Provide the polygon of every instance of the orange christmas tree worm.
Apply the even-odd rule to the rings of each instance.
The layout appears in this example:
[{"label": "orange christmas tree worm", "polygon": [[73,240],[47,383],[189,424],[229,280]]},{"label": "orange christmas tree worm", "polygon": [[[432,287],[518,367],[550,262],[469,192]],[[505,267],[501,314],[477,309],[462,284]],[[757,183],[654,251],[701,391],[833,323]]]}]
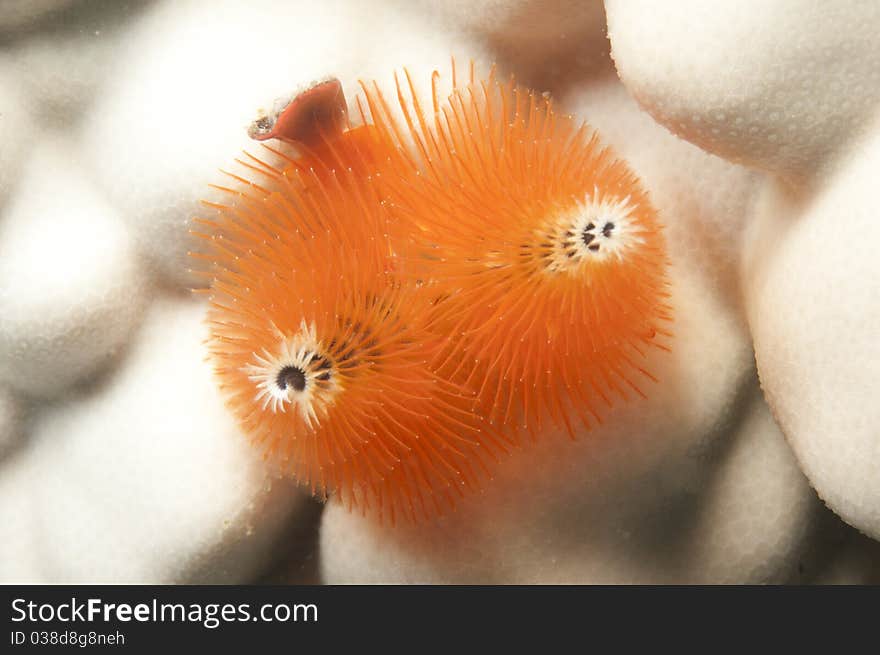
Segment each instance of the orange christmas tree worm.
[{"label": "orange christmas tree worm", "polygon": [[536,435],[548,419],[575,434],[575,418],[590,427],[617,395],[642,392],[637,378],[652,377],[643,364],[648,347],[661,347],[669,317],[664,242],[656,214],[634,174],[586,127],[555,113],[549,101],[511,83],[477,80],[474,71],[442,102],[436,86],[426,109],[409,80],[396,89],[400,120],[374,84],[358,101],[359,125],[350,125],[338,80],[320,82],[253,126],[252,136],[294,143],[297,154],[271,149],[281,165],[250,156],[242,161],[251,179],[233,176],[247,191],[224,188],[229,202],[211,205],[217,216],[198,220],[206,247],[198,255],[212,281],[209,349],[228,404],[248,434],[317,495],[335,494],[344,502],[389,517],[425,518],[445,512],[465,490],[475,490],[521,427]]}]

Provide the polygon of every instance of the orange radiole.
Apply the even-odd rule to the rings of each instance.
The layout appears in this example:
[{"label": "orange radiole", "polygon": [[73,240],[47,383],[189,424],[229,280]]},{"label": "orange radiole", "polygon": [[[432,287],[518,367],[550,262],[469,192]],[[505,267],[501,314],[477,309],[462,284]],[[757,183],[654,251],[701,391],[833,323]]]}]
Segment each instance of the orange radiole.
[{"label": "orange radiole", "polygon": [[549,99],[509,82],[476,79],[472,66],[466,84],[458,84],[446,103],[438,97],[435,74],[431,104],[420,102],[408,73],[405,84],[398,83],[397,95],[404,126],[395,125],[386,101],[376,86],[364,88],[382,151],[397,153],[387,159],[382,177],[392,209],[397,240],[424,254],[433,286],[444,300],[435,306],[435,319],[450,338],[440,370],[444,376],[476,386],[480,413],[494,423],[540,431],[548,419],[575,435],[576,425],[589,426],[601,421],[615,397],[643,396],[642,383],[655,378],[644,366],[648,349],[665,348],[671,318],[664,239],[656,212],[635,174],[587,126],[555,112]]},{"label": "orange radiole", "polygon": [[226,188],[227,201],[207,204],[214,215],[194,220],[205,247],[195,254],[211,284],[209,351],[221,389],[244,431],[276,462],[320,496],[334,495],[346,504],[390,521],[430,519],[451,509],[462,494],[479,489],[491,475],[491,466],[525,430],[534,436],[551,423],[572,433],[597,423],[615,396],[642,394],[640,379],[653,378],[644,365],[648,348],[665,347],[669,319],[665,247],[656,214],[634,174],[588,128],[554,112],[549,101],[514,84],[477,79],[474,70],[459,84],[453,63],[453,92],[441,100],[434,73],[432,98],[423,104],[407,75],[392,106],[372,84],[357,101],[358,125],[351,124],[338,80],[321,81],[251,127],[252,137],[290,142],[295,150],[269,147],[270,157],[242,159],[250,179],[233,175],[243,191]]},{"label": "orange radiole", "polygon": [[445,513],[465,491],[478,489],[487,472],[487,463],[506,450],[505,441],[473,411],[473,393],[439,376],[431,366],[444,346],[446,337],[429,322],[427,287],[410,284],[394,272],[383,204],[363,177],[316,162],[304,173],[300,159],[282,170],[253,159],[255,177],[264,178],[244,194],[230,190],[227,204],[211,204],[215,217],[195,219],[207,247],[199,256],[212,280],[209,316],[209,351],[223,393],[246,433],[276,462],[322,497],[333,492],[344,502],[393,521],[400,517],[415,520]]}]

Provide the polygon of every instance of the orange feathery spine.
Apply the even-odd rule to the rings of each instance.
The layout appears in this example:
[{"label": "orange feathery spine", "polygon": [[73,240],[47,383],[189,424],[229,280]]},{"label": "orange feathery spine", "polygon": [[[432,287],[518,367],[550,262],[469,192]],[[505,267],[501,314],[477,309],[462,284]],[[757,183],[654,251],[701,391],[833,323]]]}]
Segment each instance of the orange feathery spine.
[{"label": "orange feathery spine", "polygon": [[386,236],[388,215],[374,187],[353,160],[365,157],[357,142],[327,140],[323,154],[289,158],[281,169],[251,156],[245,164],[260,182],[244,180],[249,190],[241,194],[228,189],[228,204],[211,204],[217,216],[198,220],[206,247],[200,256],[212,281],[209,352],[227,402],[246,433],[276,461],[321,497],[333,492],[343,502],[393,522],[400,516],[414,521],[447,512],[465,490],[478,490],[488,462],[506,449],[505,442],[474,413],[472,394],[437,375],[431,368],[447,340],[430,325],[428,290],[401,279],[394,271],[394,254]]},{"label": "orange feathery spine", "polygon": [[438,97],[435,72],[429,113],[420,101],[407,71],[405,87],[397,81],[397,99],[405,124],[396,124],[378,87],[362,85],[380,144],[373,149],[396,154],[384,159],[383,181],[394,221],[395,239],[422,251],[438,302],[434,317],[450,337],[440,368],[444,376],[478,388],[478,411],[497,424],[523,426],[534,435],[548,417],[574,434],[573,416],[587,427],[599,422],[615,396],[643,395],[639,379],[655,379],[646,368],[647,349],[664,346],[671,314],[666,271],[668,264],[660,223],[645,191],[624,161],[615,157],[586,125],[555,113],[549,100],[511,82],[476,81],[472,65],[468,84],[455,87],[445,104]]}]

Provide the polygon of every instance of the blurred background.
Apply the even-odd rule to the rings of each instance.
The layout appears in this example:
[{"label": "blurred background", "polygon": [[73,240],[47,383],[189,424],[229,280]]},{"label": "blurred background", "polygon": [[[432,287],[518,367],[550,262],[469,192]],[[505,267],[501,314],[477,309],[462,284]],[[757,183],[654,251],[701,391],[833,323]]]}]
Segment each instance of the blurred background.
[{"label": "blurred background", "polygon": [[[285,583],[353,582],[504,583],[880,583],[880,546],[867,535],[880,528],[874,495],[880,473],[876,407],[841,412],[858,420],[874,441],[838,442],[843,464],[833,470],[854,485],[829,511],[814,488],[825,471],[801,451],[830,452],[820,441],[802,449],[787,407],[765,402],[755,363],[756,324],[748,257],[773,259],[760,248],[782,237],[754,226],[770,206],[798,212],[808,201],[771,193],[778,181],[831,179],[834,174],[811,163],[828,154],[794,129],[776,131],[749,122],[789,96],[754,99],[735,87],[718,95],[743,100],[740,111],[709,107],[704,118],[686,99],[703,97],[697,83],[678,104],[663,99],[665,78],[621,65],[634,47],[647,62],[668,56],[647,34],[629,35],[626,10],[617,10],[621,57],[612,58],[604,2],[555,0],[424,1],[140,0],[0,0],[0,582]],[[503,463],[488,490],[433,526],[384,528],[332,504],[325,509],[289,480],[274,478],[226,412],[204,357],[204,304],[189,291],[200,283],[189,271],[189,221],[243,148],[255,151],[244,130],[260,109],[321,77],[339,76],[351,103],[361,78],[388,84],[404,65],[425,89],[435,68],[447,76],[451,57],[493,64],[593,126],[640,173],[661,213],[670,244],[678,343],[669,359],[656,361],[661,382],[646,401],[615,408],[606,425],[573,443],[554,435]],[[699,51],[704,71],[683,64],[684,79],[724,79],[749,62],[728,60],[721,44],[717,52]],[[876,109],[878,77],[854,68],[846,80]],[[872,42],[855,38],[855,52],[821,43],[822,62],[856,56]],[[797,68],[797,55],[812,51],[804,40],[768,56]],[[834,111],[831,134],[840,143],[856,112]],[[780,17],[799,3],[786,1],[767,13],[765,23],[791,33]],[[874,313],[880,300],[873,286],[857,301]],[[783,68],[772,89],[796,88]],[[735,148],[742,133],[755,139],[743,152]],[[774,345],[772,350],[796,364],[799,356]],[[799,347],[826,344],[808,334]],[[880,357],[866,353],[868,372]],[[795,105],[788,124],[800,124]]]}]

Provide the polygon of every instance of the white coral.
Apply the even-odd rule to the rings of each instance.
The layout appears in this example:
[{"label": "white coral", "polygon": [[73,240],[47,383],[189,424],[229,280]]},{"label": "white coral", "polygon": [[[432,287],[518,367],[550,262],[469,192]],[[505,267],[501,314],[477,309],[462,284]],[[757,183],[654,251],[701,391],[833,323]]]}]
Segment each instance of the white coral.
[{"label": "white coral", "polygon": [[[335,74],[353,97],[358,76],[388,82],[394,69],[407,64],[423,86],[451,56],[492,60],[593,126],[636,169],[660,210],[670,247],[676,340],[671,355],[655,354],[659,379],[646,401],[619,406],[602,427],[574,443],[549,437],[504,462],[489,489],[437,524],[416,529],[379,527],[332,504],[320,525],[321,573],[325,581],[532,582],[653,582],[862,581],[879,556],[876,542],[858,537],[824,509],[812,487],[845,521],[880,539],[879,278],[877,202],[872,177],[880,164],[877,111],[880,88],[880,14],[876,3],[758,2],[745,11],[741,2],[607,0],[609,55],[601,1],[539,0],[330,2],[167,0],[137,11],[66,12],[67,26],[44,17],[19,33],[24,2],[0,29],[9,38],[0,66],[0,582],[252,581],[274,563],[290,524],[316,531],[305,497],[286,481],[273,480],[226,413],[202,357],[203,305],[180,295],[197,280],[189,274],[187,223],[219,174],[248,142],[245,129],[257,110],[312,79]],[[822,558],[829,533],[845,533],[847,545],[827,564]],[[755,354],[765,395],[758,393]]]}]

